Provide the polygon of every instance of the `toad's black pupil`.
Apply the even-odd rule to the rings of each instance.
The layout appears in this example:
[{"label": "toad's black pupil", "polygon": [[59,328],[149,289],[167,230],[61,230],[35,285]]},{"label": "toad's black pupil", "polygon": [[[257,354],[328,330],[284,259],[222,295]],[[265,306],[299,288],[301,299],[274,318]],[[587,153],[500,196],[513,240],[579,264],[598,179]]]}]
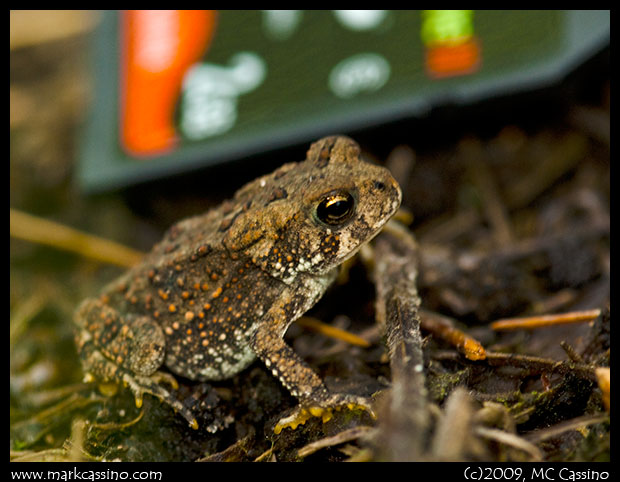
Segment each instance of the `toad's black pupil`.
[{"label": "toad's black pupil", "polygon": [[335,225],[342,224],[350,218],[353,213],[354,203],[353,197],[348,193],[336,193],[328,196],[319,203],[316,214],[319,219],[323,222],[330,225]]}]

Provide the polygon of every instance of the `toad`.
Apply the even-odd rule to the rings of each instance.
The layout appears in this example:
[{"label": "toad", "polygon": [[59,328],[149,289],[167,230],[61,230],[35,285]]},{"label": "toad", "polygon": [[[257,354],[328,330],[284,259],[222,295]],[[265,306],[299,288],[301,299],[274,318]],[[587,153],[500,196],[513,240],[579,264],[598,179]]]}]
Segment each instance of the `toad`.
[{"label": "toad", "polygon": [[340,265],[357,252],[360,246],[372,239],[400,206],[402,191],[387,169],[360,160],[360,147],[348,137],[330,136],[311,144],[304,162],[285,164],[276,170],[245,185],[230,200],[203,214],[183,220],[170,228],[164,237],[141,262],[105,288],[100,296],[83,301],[74,315],[77,348],[88,380],[120,383],[131,389],[140,408],[144,394],[151,394],[172,407],[186,419],[193,428],[198,428],[196,417],[173,396],[178,383],[172,374],[201,381],[226,379],[235,375],[259,358],[300,403],[294,413],[276,424],[276,433],[285,427],[295,427],[311,416],[325,416],[331,409],[344,407],[373,410],[365,397],[329,392],[320,378],[283,340],[288,327],[318,301],[336,277]]}]

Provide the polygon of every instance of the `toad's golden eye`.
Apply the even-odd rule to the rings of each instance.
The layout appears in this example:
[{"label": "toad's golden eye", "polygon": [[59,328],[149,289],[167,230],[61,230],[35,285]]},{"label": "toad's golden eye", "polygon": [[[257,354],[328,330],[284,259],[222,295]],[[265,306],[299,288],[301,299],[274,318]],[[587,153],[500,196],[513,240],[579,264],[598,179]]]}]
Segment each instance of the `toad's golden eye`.
[{"label": "toad's golden eye", "polygon": [[316,209],[316,217],[322,222],[328,225],[333,226],[341,225],[350,219],[355,210],[355,200],[351,193],[344,191],[340,191],[327,194],[318,205]]}]

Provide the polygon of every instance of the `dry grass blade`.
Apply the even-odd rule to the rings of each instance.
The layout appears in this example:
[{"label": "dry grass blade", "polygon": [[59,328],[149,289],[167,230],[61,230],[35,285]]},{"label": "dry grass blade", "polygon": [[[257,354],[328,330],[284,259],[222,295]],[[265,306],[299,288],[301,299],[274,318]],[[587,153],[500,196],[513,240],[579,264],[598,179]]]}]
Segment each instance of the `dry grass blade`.
[{"label": "dry grass blade", "polygon": [[305,328],[322,334],[328,337],[348,343],[357,346],[363,347],[365,348],[371,346],[370,342],[352,333],[322,322],[318,319],[306,316],[303,316],[295,322],[299,325]]},{"label": "dry grass blade", "polygon": [[595,372],[597,379],[598,385],[602,392],[602,398],[605,408],[609,413],[610,409],[610,367],[600,367],[596,368]]},{"label": "dry grass blade", "polygon": [[115,242],[84,233],[75,229],[10,208],[10,233],[12,237],[50,246],[59,249],[75,253],[99,261],[126,267],[130,267],[138,263],[144,254]]},{"label": "dry grass blade", "polygon": [[48,300],[48,293],[34,292],[27,299],[20,303],[14,314],[11,316],[10,323],[10,347],[13,348],[18,338],[27,330],[30,320],[34,318],[45,306]]},{"label": "dry grass blade", "polygon": [[465,389],[459,387],[452,392],[446,402],[443,416],[437,425],[431,448],[431,453],[433,460],[448,461],[463,461],[474,445],[471,435],[471,430],[474,412],[468,395]]},{"label": "dry grass blade", "polygon": [[609,415],[605,414],[597,414],[578,417],[570,420],[565,421],[544,429],[534,431],[529,433],[524,436],[525,439],[532,443],[538,443],[559,436],[568,431],[575,430],[579,430],[587,426],[608,421],[609,421]]},{"label": "dry grass blade", "polygon": [[523,438],[505,431],[488,427],[478,426],[475,430],[476,434],[482,437],[502,443],[521,450],[529,454],[533,460],[530,461],[542,461],[543,457],[541,451],[533,444]]},{"label": "dry grass blade", "polygon": [[333,436],[326,437],[306,445],[298,450],[298,455],[302,458],[312,454],[321,449],[337,445],[357,439],[366,435],[374,429],[368,426],[358,426],[343,431]]},{"label": "dry grass blade", "polygon": [[530,329],[561,324],[587,322],[592,321],[602,314],[600,309],[591,310],[577,311],[562,314],[542,315],[527,317],[503,319],[495,321],[490,325],[493,330],[500,331],[504,331],[522,329]]}]

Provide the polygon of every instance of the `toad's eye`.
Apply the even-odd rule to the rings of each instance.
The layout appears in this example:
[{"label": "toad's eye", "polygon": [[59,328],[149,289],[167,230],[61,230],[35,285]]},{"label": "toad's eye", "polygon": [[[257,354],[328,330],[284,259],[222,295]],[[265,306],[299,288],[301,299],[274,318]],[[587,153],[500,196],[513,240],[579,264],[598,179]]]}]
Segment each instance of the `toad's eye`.
[{"label": "toad's eye", "polygon": [[333,226],[341,225],[350,219],[355,210],[355,199],[348,191],[339,191],[328,194],[321,200],[316,209],[316,217],[322,222],[328,225]]}]

